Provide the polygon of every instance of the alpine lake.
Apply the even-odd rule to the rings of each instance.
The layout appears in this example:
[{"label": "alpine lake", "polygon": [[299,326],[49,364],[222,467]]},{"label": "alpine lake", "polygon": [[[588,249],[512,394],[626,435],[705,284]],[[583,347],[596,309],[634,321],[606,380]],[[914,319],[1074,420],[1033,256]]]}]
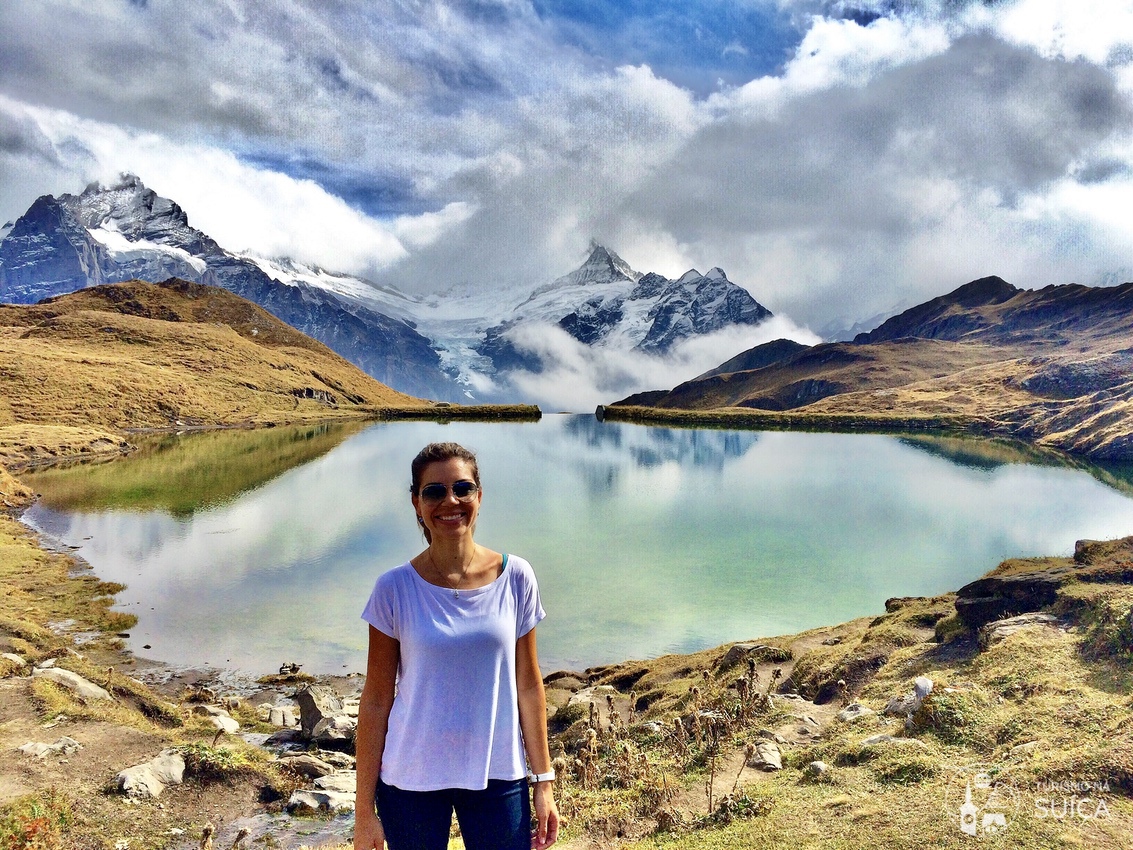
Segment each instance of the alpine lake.
[{"label": "alpine lake", "polygon": [[49,469],[22,477],[43,496],[23,520],[88,562],[101,579],[125,584],[116,606],[139,617],[126,642],[134,653],[180,666],[225,668],[260,675],[293,661],[312,674],[363,672],[368,634],[359,614],[377,576],[424,548],[409,498],[409,461],[429,441],[457,440],[479,455],[484,492],[476,539],[485,546],[525,556],[535,567],[547,616],[537,631],[543,673],[790,633],[883,612],[887,597],[934,595],[958,589],[1009,557],[1071,554],[1075,540],[1133,534],[1133,471],[1061,459],[1021,445],[972,438],[680,429],[600,422],[592,415],[554,414],[531,423],[394,422],[206,432],[139,440],[139,449],[122,460]]}]

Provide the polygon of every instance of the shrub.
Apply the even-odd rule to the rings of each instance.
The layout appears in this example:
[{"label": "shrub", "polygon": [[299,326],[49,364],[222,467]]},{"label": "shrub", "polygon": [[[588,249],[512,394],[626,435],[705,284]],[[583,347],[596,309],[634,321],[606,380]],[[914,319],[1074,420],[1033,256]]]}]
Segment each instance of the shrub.
[{"label": "shrub", "polygon": [[61,850],[65,847],[64,840],[73,819],[70,804],[62,795],[53,789],[20,799],[0,808],[0,850]]}]

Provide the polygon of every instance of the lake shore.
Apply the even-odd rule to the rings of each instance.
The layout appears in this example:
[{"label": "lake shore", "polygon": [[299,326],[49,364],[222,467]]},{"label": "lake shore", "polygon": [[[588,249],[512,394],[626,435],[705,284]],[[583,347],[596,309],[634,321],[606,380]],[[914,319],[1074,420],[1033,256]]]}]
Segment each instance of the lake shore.
[{"label": "lake shore", "polygon": [[[941,847],[962,846],[971,839],[942,818],[940,796],[949,791],[956,763],[991,763],[1038,788],[1042,782],[1098,781],[1107,815],[1073,822],[1074,835],[1096,846],[1127,846],[1133,830],[1133,717],[1128,642],[1133,633],[1130,551],[1119,546],[1094,565],[1075,565],[1074,559],[1031,559],[999,565],[989,576],[1065,575],[1051,583],[1054,599],[1027,604],[1051,615],[992,642],[959,616],[956,595],[891,601],[873,618],[684,655],[547,674],[552,729],[563,775],[560,794],[576,846],[661,841],[671,846],[773,846],[787,834],[801,846],[841,846],[846,840],[913,847],[908,835],[939,834]],[[178,848],[174,829],[195,836],[206,822],[227,823],[271,809],[258,799],[265,787],[285,791],[293,781],[253,748],[225,739],[218,749],[247,750],[249,760],[222,781],[202,776],[160,798],[163,808],[126,806],[101,790],[117,771],[175,744],[211,742],[217,730],[192,712],[194,679],[169,676],[161,686],[140,685],[130,673],[142,665],[116,637],[131,624],[111,609],[114,592],[65,553],[49,552],[16,517],[35,498],[30,489],[0,467],[0,491],[8,511],[0,520],[6,592],[0,623],[7,651],[18,650],[32,664],[54,658],[58,665],[116,685],[114,708],[91,706],[1,660],[0,803],[10,822],[24,811],[52,811],[72,829],[94,830],[88,844],[67,846],[109,847],[127,838]],[[1016,807],[1013,823],[1017,846],[1036,848],[1067,840],[1067,824]],[[85,750],[66,759],[33,764],[14,747],[59,733],[85,742]],[[910,693],[919,676],[935,684],[929,711],[885,714],[889,703]],[[776,743],[782,769],[750,767],[747,746],[762,739]],[[234,714],[246,729],[266,729],[247,700]],[[360,681],[326,679],[340,694],[358,688]],[[693,724],[678,736],[671,731],[678,716]],[[813,762],[823,762],[828,773],[807,779]],[[865,709],[849,721],[838,717],[854,704]],[[713,733],[704,723],[724,717],[732,718]],[[85,803],[59,789],[90,791]],[[907,743],[862,743],[879,735]]]}]

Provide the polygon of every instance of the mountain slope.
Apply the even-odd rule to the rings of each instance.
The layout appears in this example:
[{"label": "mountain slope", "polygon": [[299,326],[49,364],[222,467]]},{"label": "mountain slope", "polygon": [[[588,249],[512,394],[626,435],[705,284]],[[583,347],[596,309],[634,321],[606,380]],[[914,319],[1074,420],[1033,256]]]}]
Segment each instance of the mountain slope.
[{"label": "mountain slope", "polygon": [[327,345],[377,379],[407,393],[453,399],[463,394],[441,367],[440,357],[427,339],[401,319],[392,318],[359,303],[348,303],[328,291],[298,279],[284,284],[266,274],[257,263],[224,250],[207,235],[191,227],[182,208],[148,189],[135,177],[128,175],[112,187],[89,186],[81,195],[44,196],[38,199],[0,243],[0,299],[12,303],[33,303],[43,298],[98,284],[137,279],[156,281],[174,277],[220,286],[264,307],[282,320]]},{"label": "mountain slope", "polygon": [[804,417],[869,417],[878,422],[932,418],[968,422],[978,430],[1012,435],[1099,458],[1133,457],[1133,283],[1097,289],[1074,284],[1023,291],[997,278],[984,278],[901,313],[850,343],[826,343],[776,357],[751,350],[702,376],[667,391],[633,395],[618,404],[663,409],[696,410],[739,408],[792,412]]},{"label": "mountain slope", "polygon": [[512,333],[518,326],[533,324],[556,325],[582,344],[607,349],[663,354],[682,341],[736,325],[754,326],[773,315],[744,289],[728,280],[722,269],[714,268],[704,275],[693,269],[674,281],[655,273],[643,274],[632,269],[625,261],[601,245],[593,245],[589,257],[578,269],[537,290],[513,311],[506,321],[487,329],[477,352],[490,359],[497,372],[517,368],[538,373],[542,366],[538,359],[515,346]]},{"label": "mountain slope", "polygon": [[424,408],[429,403],[395,391],[368,376],[317,341],[310,339],[255,305],[222,289],[176,279],[158,285],[139,281],[93,287],[28,306],[0,305],[0,428],[37,423],[65,426],[101,426],[115,429],[301,421],[373,413],[380,408]]}]

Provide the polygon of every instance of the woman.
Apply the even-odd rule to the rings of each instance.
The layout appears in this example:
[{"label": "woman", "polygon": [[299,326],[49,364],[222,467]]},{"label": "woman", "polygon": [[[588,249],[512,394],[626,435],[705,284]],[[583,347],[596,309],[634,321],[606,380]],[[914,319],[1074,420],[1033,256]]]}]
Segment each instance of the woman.
[{"label": "woman", "polygon": [[[536,655],[535,626],[544,616],[534,575],[527,561],[479,546],[472,538],[483,493],[475,455],[454,442],[427,445],[412,462],[411,499],[428,546],[419,555],[379,577],[362,617],[370,624],[367,675],[359,710],[357,736],[357,798],[354,850],[381,850],[384,840],[391,850],[445,850],[454,809],[468,850],[542,850],[556,841],[559,823],[547,737],[545,695]],[[529,797],[529,767],[537,824],[532,834]]]}]

